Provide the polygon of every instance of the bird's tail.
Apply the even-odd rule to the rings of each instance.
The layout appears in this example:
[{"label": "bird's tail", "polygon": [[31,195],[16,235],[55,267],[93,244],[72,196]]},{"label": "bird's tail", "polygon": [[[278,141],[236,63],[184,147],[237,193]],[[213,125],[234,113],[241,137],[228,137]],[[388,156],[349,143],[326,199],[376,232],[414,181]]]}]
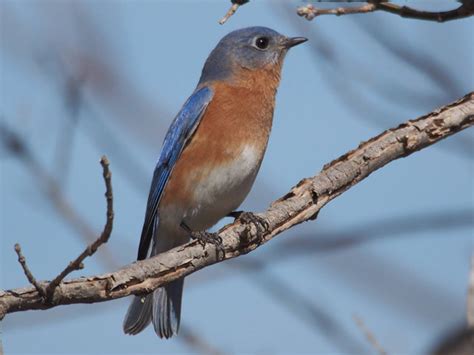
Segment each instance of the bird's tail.
[{"label": "bird's tail", "polygon": [[132,301],[129,307],[124,322],[123,327],[125,334],[136,335],[144,329],[152,322],[157,335],[167,339],[177,334],[179,330],[181,311],[181,304],[184,282],[184,278],[169,283],[164,286],[157,289],[151,294],[144,296],[135,296]]},{"label": "bird's tail", "polygon": [[[126,314],[123,325],[124,333],[133,335],[137,334],[147,327],[152,321],[156,334],[162,338],[169,338],[178,333],[180,323],[182,298],[184,278],[171,282],[153,291],[154,292],[144,296],[134,296]],[[189,240],[189,236],[185,233],[178,234],[167,231],[162,231],[162,235],[156,237],[157,242],[153,244],[150,257],[166,251],[172,248],[185,243]],[[170,235],[174,236],[171,239]]]},{"label": "bird's tail", "polygon": [[161,338],[165,338],[167,339],[178,333],[179,329],[181,314],[181,304],[184,282],[184,278],[169,283],[163,287],[161,287],[154,291],[152,306],[153,304],[152,319],[155,331]]},{"label": "bird's tail", "polygon": [[125,317],[123,325],[123,329],[126,334],[135,335],[137,334],[147,327],[151,321],[152,316],[151,315],[152,308],[153,294],[150,294],[146,296],[135,296],[132,300]]}]

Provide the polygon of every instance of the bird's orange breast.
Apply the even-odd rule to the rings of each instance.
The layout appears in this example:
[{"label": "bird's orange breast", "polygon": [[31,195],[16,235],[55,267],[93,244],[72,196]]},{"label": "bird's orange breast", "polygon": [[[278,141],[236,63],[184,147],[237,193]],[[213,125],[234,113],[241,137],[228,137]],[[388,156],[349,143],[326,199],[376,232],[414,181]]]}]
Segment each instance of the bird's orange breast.
[{"label": "bird's orange breast", "polygon": [[193,190],[207,179],[214,169],[238,160],[243,151],[250,146],[258,156],[256,169],[257,172],[266,148],[272,124],[275,95],[276,87],[254,85],[250,87],[230,85],[218,82],[210,84],[214,92],[213,98],[206,110],[194,134],[189,140],[173,170],[164,191],[160,205],[176,204],[189,205],[194,203]]}]

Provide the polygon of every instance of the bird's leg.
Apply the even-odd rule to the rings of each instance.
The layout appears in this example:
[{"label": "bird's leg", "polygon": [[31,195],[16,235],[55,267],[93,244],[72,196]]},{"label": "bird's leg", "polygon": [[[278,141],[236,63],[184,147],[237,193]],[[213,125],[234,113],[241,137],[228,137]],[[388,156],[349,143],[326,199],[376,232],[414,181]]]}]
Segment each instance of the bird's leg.
[{"label": "bird's leg", "polygon": [[207,244],[213,244],[216,249],[216,257],[219,261],[222,254],[222,260],[225,256],[225,252],[222,239],[217,233],[213,233],[205,231],[193,231],[189,228],[183,220],[180,225],[185,231],[189,233],[191,238],[198,241],[203,247]]},{"label": "bird's leg", "polygon": [[258,216],[251,212],[239,211],[233,211],[228,214],[227,217],[232,217],[236,220],[238,220],[244,223],[250,223],[254,224],[256,228],[259,235],[260,236],[266,231],[268,230],[269,226],[267,222],[262,218]]},{"label": "bird's leg", "polygon": [[235,220],[239,218],[244,212],[245,211],[233,211],[229,213],[225,216],[227,217],[231,217],[235,219]]}]

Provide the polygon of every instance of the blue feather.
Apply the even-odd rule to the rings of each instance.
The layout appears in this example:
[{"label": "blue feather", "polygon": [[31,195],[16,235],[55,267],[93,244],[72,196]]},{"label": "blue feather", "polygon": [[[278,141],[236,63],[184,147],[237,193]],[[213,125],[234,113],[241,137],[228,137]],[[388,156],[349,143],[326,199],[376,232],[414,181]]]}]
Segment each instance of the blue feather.
[{"label": "blue feather", "polygon": [[198,125],[206,108],[212,99],[213,95],[212,89],[206,86],[198,89],[191,95],[173,121],[165,137],[160,157],[155,169],[149,194],[144,224],[143,226],[137,259],[140,260],[144,259],[148,256],[150,244],[158,221],[157,211],[159,202],[165,186],[173,168],[189,138],[191,137]]}]

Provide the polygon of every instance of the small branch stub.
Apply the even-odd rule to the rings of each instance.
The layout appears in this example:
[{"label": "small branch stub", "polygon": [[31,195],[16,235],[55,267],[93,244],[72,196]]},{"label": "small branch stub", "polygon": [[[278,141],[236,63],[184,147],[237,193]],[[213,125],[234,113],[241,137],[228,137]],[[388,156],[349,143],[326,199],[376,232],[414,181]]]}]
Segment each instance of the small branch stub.
[{"label": "small branch stub", "polygon": [[249,2],[249,0],[231,0],[232,5],[231,6],[227,12],[221,20],[219,20],[219,24],[223,25],[230,17],[234,15],[237,10],[240,6],[245,4]]},{"label": "small branch stub", "polygon": [[26,260],[22,253],[20,244],[16,243],[14,246],[14,249],[17,254],[18,258],[18,262],[19,262],[28,280],[35,288],[39,294],[43,299],[46,295],[44,288],[38,283],[27,265]]}]

